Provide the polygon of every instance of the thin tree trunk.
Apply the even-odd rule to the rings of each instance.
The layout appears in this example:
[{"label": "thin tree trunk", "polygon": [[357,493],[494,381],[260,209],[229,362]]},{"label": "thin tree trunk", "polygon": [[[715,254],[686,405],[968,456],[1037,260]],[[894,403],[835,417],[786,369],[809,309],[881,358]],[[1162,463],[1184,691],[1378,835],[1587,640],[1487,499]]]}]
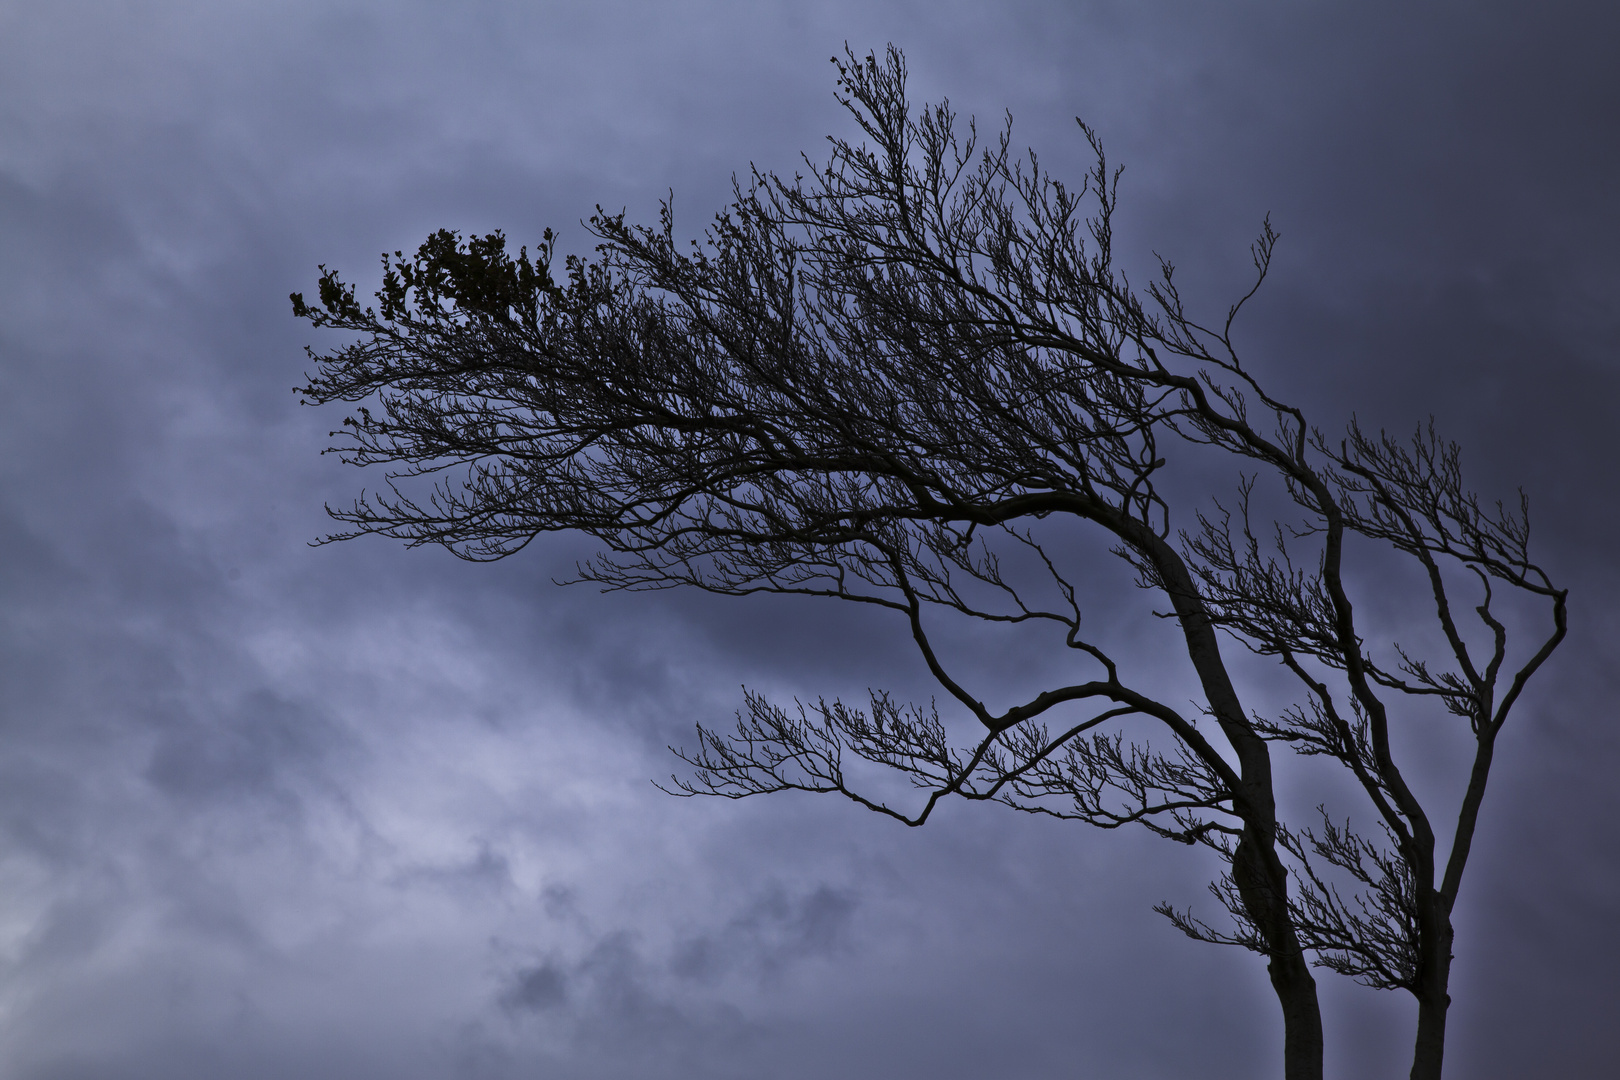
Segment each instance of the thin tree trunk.
[{"label": "thin tree trunk", "polygon": [[1320,1009],[1315,981],[1302,954],[1296,953],[1289,957],[1273,958],[1268,966],[1268,973],[1283,1010],[1285,1025],[1285,1048],[1284,1052],[1285,1080],[1323,1080],[1324,1046]]},{"label": "thin tree trunk", "polygon": [[1410,1073],[1411,1080],[1441,1080],[1447,1012],[1450,1000],[1449,995],[1442,991],[1437,994],[1420,1000],[1417,1032],[1412,1069]]},{"label": "thin tree trunk", "polygon": [[1410,1080],[1441,1080],[1447,1016],[1450,1000],[1448,989],[1452,953],[1453,929],[1448,918],[1442,917],[1437,919],[1429,956],[1424,958],[1424,971],[1419,1001],[1418,1024]]},{"label": "thin tree trunk", "polygon": [[1285,1080],[1323,1080],[1323,1034],[1315,981],[1304,956],[1287,902],[1287,872],[1276,851],[1275,799],[1268,745],[1251,726],[1224,663],[1212,620],[1183,559],[1164,540],[1133,519],[1120,516],[1111,522],[1094,515],[1149,559],[1161,575],[1163,589],[1173,605],[1193,664],[1214,717],[1238,757],[1241,775],[1233,802],[1246,827],[1232,858],[1232,876],[1247,913],[1263,936],[1269,960],[1268,973],[1282,1009],[1285,1025]]},{"label": "thin tree trunk", "polygon": [[1267,971],[1282,1010],[1285,1028],[1284,1080],[1323,1080],[1324,1041],[1316,984],[1287,909],[1286,871],[1272,846],[1254,839],[1252,827],[1233,854],[1233,878],[1251,918],[1261,931],[1271,952]]}]

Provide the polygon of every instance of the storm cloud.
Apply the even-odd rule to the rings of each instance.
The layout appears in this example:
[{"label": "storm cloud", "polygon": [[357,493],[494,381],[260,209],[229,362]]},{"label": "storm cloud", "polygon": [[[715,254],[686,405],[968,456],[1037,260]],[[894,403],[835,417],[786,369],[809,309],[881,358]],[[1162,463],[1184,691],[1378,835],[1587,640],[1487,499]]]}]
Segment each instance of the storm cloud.
[{"label": "storm cloud", "polygon": [[[557,588],[591,547],[555,536],[493,566],[377,540],[309,547],[368,478],[319,453],[341,414],[298,407],[305,344],[328,349],[288,309],[325,263],[374,286],[378,257],[445,227],[585,250],[595,206],[649,221],[672,190],[678,226],[694,236],[752,164],[789,173],[850,126],[833,97],[832,54],[901,46],[914,94],[1014,128],[1059,176],[1085,169],[1080,114],[1124,167],[1118,243],[1133,270],[1173,258],[1193,302],[1224,307],[1249,284],[1249,246],[1267,213],[1283,238],[1271,276],[1239,330],[1265,380],[1329,429],[1351,418],[1405,432],[1431,415],[1465,447],[1471,483],[1494,497],[1530,492],[1538,550],[1571,593],[1571,636],[1507,732],[1461,907],[1448,1064],[1456,1077],[1606,1076],[1618,1057],[1620,858],[1616,434],[1620,426],[1619,17],[1593,4],[745,2],[123,4],[0,5],[0,1073],[23,1080],[240,1077],[1029,1077],[1249,1077],[1274,1073],[1281,1030],[1260,963],[1184,939],[1150,910],[1154,902],[1203,903],[1211,863],[1145,835],[1101,834],[980,806],[954,806],[919,831],[826,799],[675,800],[655,788],[697,722],[725,724],[747,687],[781,697],[931,696],[927,673],[892,620],[814,603]],[[1330,1077],[1404,1073],[1412,1009],[1323,973]],[[1011,687],[1037,665],[1011,645],[978,658],[978,676]],[[1423,737],[1437,786],[1447,783],[1443,740]]]}]

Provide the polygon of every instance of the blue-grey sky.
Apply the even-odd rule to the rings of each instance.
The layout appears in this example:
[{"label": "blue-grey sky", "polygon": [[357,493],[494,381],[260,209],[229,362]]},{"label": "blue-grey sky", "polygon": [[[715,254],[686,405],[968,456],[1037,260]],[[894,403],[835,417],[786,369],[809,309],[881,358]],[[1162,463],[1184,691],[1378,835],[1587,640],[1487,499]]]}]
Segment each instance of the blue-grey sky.
[{"label": "blue-grey sky", "polygon": [[[342,416],[297,405],[306,344],[330,347],[291,316],[287,293],[311,290],[320,262],[373,284],[378,257],[444,227],[532,242],[549,225],[576,251],[596,203],[646,221],[673,190],[678,223],[696,231],[751,164],[785,171],[847,130],[827,58],[843,49],[904,48],[915,94],[1014,128],[1059,174],[1083,170],[1082,115],[1123,165],[1119,244],[1133,267],[1173,258],[1194,297],[1222,306],[1247,286],[1249,244],[1267,213],[1283,236],[1271,278],[1240,331],[1273,386],[1331,429],[1351,417],[1404,431],[1429,414],[1465,446],[1472,482],[1494,496],[1529,490],[1539,554],[1571,591],[1571,636],[1506,732],[1459,918],[1448,1065],[1454,1077],[1610,1076],[1620,995],[1620,735],[1616,735],[1620,388],[1620,17],[1590,3],[772,2],[0,2],[0,1074],[20,1080],[486,1078],[1249,1078],[1279,1071],[1277,1008],[1255,957],[1186,940],[1149,909],[1158,901],[1203,904],[1209,861],[1146,835],[1102,834],[971,804],[913,831],[831,799],[673,800],[651,787],[695,722],[724,723],[747,685],[784,699],[888,688],[927,698],[927,675],[891,621],[808,602],[602,594],[550,584],[591,548],[562,536],[485,567],[382,540],[307,547],[366,478],[317,453]],[[1405,1075],[1413,1010],[1323,972],[1330,1077]],[[981,656],[979,676],[1011,687],[1041,666],[1010,647]],[[1417,731],[1410,741],[1436,791],[1455,780],[1443,738]],[[1306,808],[1316,793],[1302,778],[1286,790]]]}]

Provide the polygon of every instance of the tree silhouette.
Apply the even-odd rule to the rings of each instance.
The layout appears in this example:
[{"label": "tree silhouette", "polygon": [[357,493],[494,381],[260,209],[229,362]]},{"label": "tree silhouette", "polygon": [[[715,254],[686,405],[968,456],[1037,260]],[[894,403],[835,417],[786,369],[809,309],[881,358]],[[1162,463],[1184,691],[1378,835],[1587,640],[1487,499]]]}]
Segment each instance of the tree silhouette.
[{"label": "tree silhouette", "polygon": [[[1263,956],[1285,1018],[1285,1073],[1291,1079],[1322,1076],[1322,1030],[1312,963],[1417,998],[1416,1079],[1440,1076],[1456,901],[1499,733],[1525,685],[1565,635],[1565,595],[1530,558],[1525,505],[1484,504],[1463,486],[1457,448],[1427,429],[1404,441],[1351,426],[1333,439],[1262,387],[1233,346],[1232,322],[1266,276],[1276,236],[1268,221],[1254,250],[1255,284],[1218,323],[1188,314],[1170,265],[1142,292],[1114,266],[1111,222],[1118,188],[1094,131],[1080,124],[1096,162],[1077,190],[1013,151],[1009,126],[986,145],[943,104],[910,110],[900,52],[885,55],[836,59],[841,97],[871,144],[833,140],[829,161],[791,179],[755,171],[698,245],[678,244],[668,203],[652,229],[600,211],[588,224],[600,246],[553,276],[553,235],[512,257],[501,233],[468,240],[441,230],[412,257],[386,258],[375,310],[323,266],[318,307],[293,295],[296,314],[359,339],[314,359],[305,401],[361,403],[333,448],[350,464],[389,466],[386,488],[332,514],[349,528],[329,540],[376,533],[482,560],[502,559],[545,531],[583,531],[604,547],[579,577],[619,591],[688,586],[730,596],[767,592],[838,598],[898,612],[937,684],[977,724],[977,738],[954,742],[937,710],[874,691],[863,707],[825,699],[790,709],[749,693],[734,731],[701,727],[675,791],[738,797],[785,790],[832,792],[915,826],[951,795],[1112,828],[1131,823],[1218,854],[1226,869],[1211,888],[1233,921],[1221,928],[1166,905],[1159,909],[1191,937],[1243,946]],[[1190,713],[1082,626],[1082,606],[1099,553],[1122,560],[1182,642],[1201,698]],[[1047,628],[1076,678],[994,711],[935,647],[941,615]],[[1447,849],[1396,761],[1391,729],[1438,710],[1470,725],[1474,755]],[[1322,810],[1314,828],[1278,820],[1271,744],[1339,762],[1365,795],[1371,839]],[[1225,649],[1231,641],[1274,661],[1297,703],[1265,718],[1246,708]],[[1366,639],[1352,594],[1407,604],[1414,645]],[[901,771],[921,792],[917,805],[899,806],[860,789],[844,771],[856,759]],[[1551,629],[1511,656],[1508,638],[1534,603],[1550,609]],[[1215,460],[1239,475],[1225,504],[1190,486]],[[1422,595],[1399,583],[1403,564],[1425,581]]]}]

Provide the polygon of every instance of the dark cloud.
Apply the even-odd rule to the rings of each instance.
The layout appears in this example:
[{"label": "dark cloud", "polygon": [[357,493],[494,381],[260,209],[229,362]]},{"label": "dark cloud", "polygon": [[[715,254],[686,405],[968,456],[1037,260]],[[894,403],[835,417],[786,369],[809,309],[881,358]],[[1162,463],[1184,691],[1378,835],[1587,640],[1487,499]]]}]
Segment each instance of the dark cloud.
[{"label": "dark cloud", "polygon": [[500,996],[501,1004],[510,1010],[543,1011],[562,1005],[567,999],[568,974],[559,968],[555,963],[549,961],[517,972],[508,988]]},{"label": "dark cloud", "polygon": [[802,898],[790,898],[780,887],[767,890],[717,933],[702,933],[677,941],[668,966],[677,977],[710,984],[740,965],[768,974],[799,957],[835,955],[848,939],[848,925],[858,903],[853,896],[823,884]]},{"label": "dark cloud", "polygon": [[[828,800],[674,801],[650,787],[697,722],[725,722],[747,686],[784,701],[888,689],[925,701],[935,690],[892,622],[823,604],[554,588],[590,547],[558,536],[494,567],[375,542],[308,548],[363,480],[317,452],[338,417],[295,405],[309,332],[289,316],[286,293],[311,290],[318,262],[366,283],[380,251],[414,247],[430,229],[504,230],[520,244],[553,225],[573,251],[596,203],[645,219],[672,188],[680,227],[696,232],[751,163],[788,172],[848,125],[833,103],[829,55],[896,42],[907,49],[918,99],[944,96],[990,125],[1008,107],[1045,164],[1072,176],[1085,164],[1071,118],[1085,115],[1124,164],[1120,241],[1143,269],[1155,250],[1177,261],[1190,296],[1219,310],[1247,285],[1249,243],[1267,212],[1284,236],[1274,273],[1240,328],[1257,367],[1331,431],[1354,415],[1404,431],[1433,414],[1492,497],[1529,489],[1541,548],[1572,591],[1572,636],[1504,742],[1461,911],[1450,1064],[1457,1076],[1601,1076],[1620,1049],[1602,1006],[1615,997],[1616,825],[1616,482],[1609,462],[1620,394],[1616,341],[1617,19],[1597,5],[1062,3],[293,4],[173,3],[140,10],[64,1],[0,13],[0,907],[0,1072],[15,1077],[715,1077],[1095,1075],[1249,1077],[1273,1069],[1279,1032],[1259,965],[1182,939],[1148,910],[1157,901],[1202,904],[1208,865],[1146,837],[1100,836],[966,806],[915,832]],[[1337,1076],[1400,1070],[1412,1017],[1404,1001],[1323,980]],[[1034,636],[948,642],[987,693],[1011,693],[1052,669]],[[1088,616],[1163,679],[1175,669],[1119,584]],[[1444,742],[1422,734],[1423,783],[1446,788]],[[1305,807],[1323,790],[1304,772],[1289,791]]]},{"label": "dark cloud", "polygon": [[322,741],[302,711],[263,689],[251,692],[236,709],[212,711],[205,720],[190,717],[173,719],[159,737],[143,775],[167,795],[179,799],[207,800],[221,797],[240,798],[249,793],[271,788],[280,769],[302,767],[318,756]]}]

